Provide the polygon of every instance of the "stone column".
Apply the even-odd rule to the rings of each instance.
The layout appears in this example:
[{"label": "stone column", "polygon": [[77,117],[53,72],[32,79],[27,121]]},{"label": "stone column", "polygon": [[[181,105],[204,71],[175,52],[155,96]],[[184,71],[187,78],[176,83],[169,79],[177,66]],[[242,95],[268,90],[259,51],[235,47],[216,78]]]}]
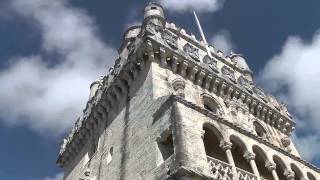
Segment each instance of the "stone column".
[{"label": "stone column", "polygon": [[187,141],[185,134],[185,129],[183,125],[182,118],[180,110],[179,112],[178,104],[175,100],[173,103],[172,110],[173,115],[172,119],[173,129],[173,139],[175,146],[174,145],[176,164],[177,168],[181,167],[182,166],[186,166],[188,161],[187,152]]},{"label": "stone column", "polygon": [[178,176],[182,175],[185,176],[190,176],[209,175],[208,163],[207,158],[203,144],[201,127],[197,127],[190,117],[188,115],[187,107],[180,103],[174,100],[172,110],[172,129],[174,146],[175,164],[174,168],[175,168],[172,172]]},{"label": "stone column", "polygon": [[232,143],[225,141],[221,141],[219,146],[225,151],[227,157],[228,163],[232,166],[233,178],[235,180],[239,179],[238,178],[237,170],[235,164],[232,154],[231,150],[232,146]]},{"label": "stone column", "polygon": [[261,178],[255,162],[255,154],[251,152],[247,151],[244,155],[244,158],[249,162],[251,167],[253,171],[255,176],[257,176],[257,179],[260,180],[261,180]]},{"label": "stone column", "polygon": [[278,176],[276,172],[276,164],[271,162],[267,161],[265,166],[272,174],[274,180],[279,180]]}]

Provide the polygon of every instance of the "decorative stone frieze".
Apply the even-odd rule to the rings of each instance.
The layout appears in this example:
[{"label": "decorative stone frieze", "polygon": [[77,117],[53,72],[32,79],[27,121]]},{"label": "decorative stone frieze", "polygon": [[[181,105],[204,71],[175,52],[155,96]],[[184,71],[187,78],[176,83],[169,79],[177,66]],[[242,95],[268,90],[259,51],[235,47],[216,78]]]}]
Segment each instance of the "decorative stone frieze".
[{"label": "decorative stone frieze", "polygon": [[196,61],[198,62],[200,61],[199,58],[199,49],[195,47],[188,43],[187,43],[183,46],[183,50],[192,58]]},{"label": "decorative stone frieze", "polygon": [[175,49],[179,48],[178,47],[178,36],[171,32],[167,30],[164,30],[161,35],[162,35],[162,37],[169,46]]},{"label": "decorative stone frieze", "polygon": [[[243,89],[246,89],[246,87],[239,87],[236,82],[234,77],[234,72],[225,66],[220,70],[224,72],[224,76],[220,77],[205,66],[199,65],[203,62],[196,62],[192,59],[186,56],[181,57],[181,54],[177,54],[173,51],[167,52],[169,48],[163,48],[166,54],[173,54],[171,60],[172,58],[171,68],[174,73],[179,73],[184,72],[180,75],[184,75],[194,82],[196,84],[200,86],[208,87],[207,90],[212,91],[218,95],[224,98],[233,98],[232,95],[234,93],[226,93],[227,88],[231,86],[235,89],[240,90],[240,98],[248,107],[251,113],[267,123],[268,123],[287,135],[291,134],[292,127],[296,124],[276,110],[271,107],[258,96],[253,95],[253,91],[252,88],[255,87],[248,82],[250,81],[245,81],[249,87],[250,86],[252,94]],[[205,86],[206,82],[202,82],[208,79],[213,81],[212,86],[207,85]],[[189,60],[189,64],[185,63],[184,66],[180,66],[181,62],[185,62]],[[191,69],[190,71],[178,70],[182,67],[185,69]],[[151,43],[160,43],[162,42],[156,42],[150,37]],[[211,78],[207,78],[210,73]],[[165,47],[167,45],[161,44]],[[186,64],[189,67],[185,67]],[[262,109],[266,109],[263,112]],[[265,114],[269,112],[269,115]],[[194,52],[189,50],[187,51]],[[186,72],[186,75],[183,73]],[[235,82],[232,82],[233,79]]]}]

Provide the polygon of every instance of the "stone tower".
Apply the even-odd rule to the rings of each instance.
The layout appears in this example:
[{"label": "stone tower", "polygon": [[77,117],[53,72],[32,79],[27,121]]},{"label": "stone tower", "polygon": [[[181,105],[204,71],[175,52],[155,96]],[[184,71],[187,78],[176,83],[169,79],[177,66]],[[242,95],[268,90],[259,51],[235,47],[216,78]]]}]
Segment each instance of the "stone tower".
[{"label": "stone tower", "polygon": [[141,25],[128,28],[123,37],[123,42],[119,50],[119,56],[110,72],[91,85],[91,92],[83,115],[77,120],[71,134],[63,140],[57,162],[65,171],[64,180],[154,180],[171,179],[194,180],[207,179],[218,180],[296,180],[320,180],[320,170],[300,157],[290,137],[294,130],[295,124],[285,106],[254,83],[252,73],[243,56],[238,54],[225,55],[213,46],[208,46],[172,23],[166,22],[163,9],[159,4],[151,3],[144,8],[144,18]]}]

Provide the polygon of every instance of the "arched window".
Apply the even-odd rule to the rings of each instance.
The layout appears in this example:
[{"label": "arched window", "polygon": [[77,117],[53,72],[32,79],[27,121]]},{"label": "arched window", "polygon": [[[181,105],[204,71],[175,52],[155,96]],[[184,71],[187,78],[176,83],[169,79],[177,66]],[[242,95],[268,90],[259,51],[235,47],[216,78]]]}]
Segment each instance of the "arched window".
[{"label": "arched window", "polygon": [[231,135],[230,138],[231,144],[232,142],[232,147],[231,151],[233,156],[236,167],[237,167],[246,171],[253,173],[252,169],[248,161],[245,159],[244,154],[248,151],[246,147],[244,142],[238,137],[237,136]]},{"label": "arched window", "polygon": [[294,180],[301,180],[303,176],[301,171],[296,165],[292,163],[291,166],[290,164],[291,169],[295,174]]},{"label": "arched window", "polygon": [[205,133],[204,134],[203,141],[205,149],[207,156],[217,159],[222,161],[227,162],[227,158],[225,152],[221,149],[223,148],[219,147],[220,143],[222,140],[222,136],[220,132],[214,127],[210,125],[205,125],[203,129]]},{"label": "arched window", "polygon": [[268,160],[268,158],[266,154],[263,149],[256,145],[255,144],[252,148],[256,156],[255,159],[256,164],[261,177],[263,177],[265,179],[272,180],[273,178],[272,174],[271,173],[266,167],[266,163]]},{"label": "arched window", "polygon": [[308,179],[311,180],[316,180],[315,176],[309,172],[307,174]]},{"label": "arched window", "polygon": [[221,115],[222,113],[222,109],[220,105],[211,95],[207,94],[202,94],[201,96],[203,103],[204,108],[214,113],[214,114],[218,114]]},{"label": "arched window", "polygon": [[253,126],[254,124],[255,131],[258,136],[264,139],[268,139],[267,133],[265,129],[259,122],[255,121],[254,120]]},{"label": "arched window", "polygon": [[284,175],[285,170],[286,172],[286,167],[284,162],[281,158],[276,155],[275,156],[274,154],[273,159],[276,165],[276,172],[280,180],[282,180],[283,178],[283,180],[287,179]]}]

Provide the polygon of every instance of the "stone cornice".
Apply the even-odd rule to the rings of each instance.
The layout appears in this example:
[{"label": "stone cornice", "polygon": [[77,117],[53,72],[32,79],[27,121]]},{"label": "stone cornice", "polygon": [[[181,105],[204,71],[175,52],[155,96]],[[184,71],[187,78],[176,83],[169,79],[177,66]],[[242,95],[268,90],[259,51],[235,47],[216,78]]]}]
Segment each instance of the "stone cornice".
[{"label": "stone cornice", "polygon": [[[113,111],[119,101],[128,93],[128,89],[131,84],[135,79],[137,75],[137,73],[143,69],[145,64],[142,57],[136,58],[142,53],[138,52],[137,53],[130,55],[127,60],[121,60],[124,62],[117,62],[114,66],[110,71],[108,75],[104,76],[98,89],[94,96],[89,100],[86,107],[83,111],[83,115],[76,122],[70,134],[65,138],[60,150],[58,158],[57,163],[62,167],[69,163],[81,150],[84,145],[89,141],[91,136],[97,131],[103,120],[107,120],[108,115]],[[136,51],[141,51],[140,47],[136,47]]]},{"label": "stone cornice", "polygon": [[312,169],[315,171],[320,173],[320,169],[319,168],[304,160],[299,157],[289,153],[286,151],[276,146],[256,135],[244,129],[239,126],[232,123],[219,115],[217,115],[206,109],[185,99],[182,97],[174,95],[167,99],[171,101],[176,101],[183,104],[188,107],[197,111],[198,112],[207,116],[214,120],[215,120],[239,132],[271,148],[284,155],[289,157],[294,160],[295,160]]},{"label": "stone cornice", "polygon": [[[232,81],[220,72],[213,71],[205,63],[196,61],[190,57],[182,49],[173,49],[164,41],[156,35],[147,36],[146,48],[149,56],[154,57],[157,53],[159,56],[160,62],[156,61],[164,67],[170,69],[174,73],[179,74],[185,78],[190,79],[193,83],[202,87],[210,92],[212,92],[224,99],[233,99],[241,101],[244,105],[248,107],[251,113],[259,119],[276,128],[283,133],[290,136],[292,131],[294,130],[295,123],[276,109],[265,102],[257,95],[255,93],[251,94],[246,91],[245,88]],[[156,58],[152,58],[153,61]]]}]

